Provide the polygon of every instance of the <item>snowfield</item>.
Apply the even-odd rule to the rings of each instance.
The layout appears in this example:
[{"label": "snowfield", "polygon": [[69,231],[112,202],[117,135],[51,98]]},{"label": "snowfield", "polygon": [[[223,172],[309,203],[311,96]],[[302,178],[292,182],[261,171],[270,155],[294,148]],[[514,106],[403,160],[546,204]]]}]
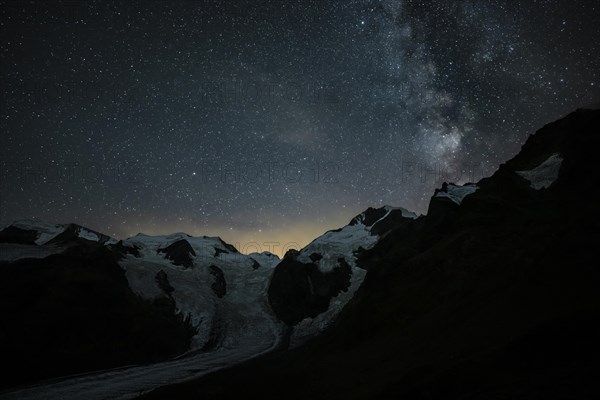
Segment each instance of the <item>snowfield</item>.
[{"label": "snowfield", "polygon": [[[201,349],[212,341],[224,339],[220,346],[231,348],[243,342],[247,335],[270,335],[273,330],[283,329],[267,305],[267,292],[270,276],[276,263],[280,260],[275,256],[261,255],[253,257],[230,251],[219,238],[205,237],[193,237],[183,233],[164,236],[137,235],[122,242],[126,246],[134,246],[139,249],[141,257],[129,255],[119,263],[124,269],[131,288],[134,292],[144,298],[151,300],[165,295],[155,279],[160,270],[165,273],[171,286],[175,289],[172,294],[178,312],[191,320],[192,325],[198,329],[198,333],[193,337],[192,350]],[[162,253],[158,253],[158,249],[163,249],[180,240],[186,240],[195,252],[192,269],[175,265]],[[222,271],[226,284],[226,294],[220,299],[211,287],[216,278],[211,273],[211,267],[217,267]]]},{"label": "snowfield", "polygon": [[447,191],[438,191],[435,195],[435,197],[442,198],[447,198],[459,206],[461,204],[465,197],[476,192],[478,188],[475,184],[456,185],[456,184],[451,183],[447,185]]},{"label": "snowfield", "polygon": [[536,190],[545,189],[551,186],[558,178],[563,159],[559,154],[554,154],[538,166],[528,171],[516,171],[517,174],[530,182],[531,187]]},{"label": "snowfield", "polygon": [[353,225],[348,225],[338,231],[329,231],[316,239],[300,251],[300,255],[296,259],[303,263],[313,263],[309,256],[314,253],[320,254],[323,258],[319,262],[319,268],[323,273],[331,272],[338,264],[338,259],[343,257],[350,266],[355,267],[356,258],[354,254],[359,248],[368,249],[374,246],[378,240],[378,236],[371,234],[370,229],[361,223]]}]

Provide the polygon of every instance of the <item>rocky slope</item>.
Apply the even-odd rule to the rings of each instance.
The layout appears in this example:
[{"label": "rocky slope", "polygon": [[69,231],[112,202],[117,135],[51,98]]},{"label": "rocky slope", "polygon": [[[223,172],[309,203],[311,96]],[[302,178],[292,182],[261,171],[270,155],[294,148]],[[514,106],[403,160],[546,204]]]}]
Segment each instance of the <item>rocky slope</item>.
[{"label": "rocky slope", "polygon": [[340,229],[327,232],[313,241],[300,251],[289,251],[274,271],[269,288],[268,296],[271,307],[279,319],[291,327],[290,344],[295,346],[318,334],[328,327],[351,298],[363,281],[366,274],[365,268],[358,260],[363,253],[374,246],[393,226],[406,224],[417,218],[416,214],[401,208],[386,206],[378,209],[371,208],[352,219],[348,225]]},{"label": "rocky slope", "polygon": [[[427,216],[394,225],[376,244],[360,253],[356,262],[368,271],[363,283],[333,325],[322,335],[289,352],[271,354],[186,384],[160,389],[144,398],[215,399],[251,398],[322,399],[404,398],[409,399],[586,399],[598,398],[596,361],[600,355],[598,319],[600,315],[599,275],[596,246],[600,241],[600,211],[593,192],[600,183],[600,173],[595,154],[600,145],[600,111],[581,109],[554,123],[547,125],[529,138],[516,157],[501,166],[494,175],[466,187],[445,184],[432,198]],[[316,267],[300,267],[297,254],[289,261],[294,274],[312,278]],[[345,286],[347,281],[338,277],[322,284],[330,295]],[[291,324],[313,310],[288,306]]]}]

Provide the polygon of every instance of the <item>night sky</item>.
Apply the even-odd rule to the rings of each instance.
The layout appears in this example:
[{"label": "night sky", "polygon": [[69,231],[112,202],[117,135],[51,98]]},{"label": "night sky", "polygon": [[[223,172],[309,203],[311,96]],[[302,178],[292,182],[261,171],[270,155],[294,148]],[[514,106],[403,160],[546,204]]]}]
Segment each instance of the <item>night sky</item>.
[{"label": "night sky", "polygon": [[24,218],[60,223],[75,222],[120,238],[141,232],[155,234],[183,231],[195,235],[218,235],[241,248],[250,241],[305,244],[325,230],[340,227],[369,206],[396,205],[425,214],[432,191],[444,181],[469,182],[491,174],[499,164],[514,156],[531,132],[573,110],[600,101],[600,6],[598,1],[549,0],[443,1],[348,1],[145,1],[116,2],[98,1],[0,1],[1,169],[0,224]]}]

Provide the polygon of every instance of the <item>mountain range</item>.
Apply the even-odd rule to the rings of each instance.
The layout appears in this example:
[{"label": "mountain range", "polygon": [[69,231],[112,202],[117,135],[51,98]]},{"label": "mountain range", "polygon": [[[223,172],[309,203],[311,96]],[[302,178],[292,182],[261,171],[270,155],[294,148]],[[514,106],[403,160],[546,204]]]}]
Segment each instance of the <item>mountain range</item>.
[{"label": "mountain range", "polygon": [[580,109],[532,134],[516,157],[501,165],[491,177],[465,184],[444,183],[431,197],[427,214],[419,216],[401,207],[369,208],[340,229],[327,232],[302,249],[288,251],[282,259],[270,253],[243,254],[217,237],[194,237],[181,233],[164,236],[137,235],[121,241],[75,224],[60,225],[20,220],[0,231],[0,305],[5,323],[0,332],[0,348],[10,372],[2,376],[3,398],[109,398],[118,393],[119,398],[235,399],[246,397],[299,399],[314,398],[498,399],[507,398],[596,398],[597,320],[600,315],[599,274],[596,252],[600,229],[600,213],[594,194],[600,180],[595,154],[600,145],[600,110]]}]

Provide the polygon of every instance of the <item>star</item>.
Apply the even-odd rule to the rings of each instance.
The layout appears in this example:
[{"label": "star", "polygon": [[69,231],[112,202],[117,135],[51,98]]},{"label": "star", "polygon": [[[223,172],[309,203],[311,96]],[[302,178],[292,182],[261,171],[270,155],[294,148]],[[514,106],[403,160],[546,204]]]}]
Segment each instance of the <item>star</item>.
[{"label": "star", "polygon": [[531,131],[579,107],[599,102],[600,28],[591,16],[598,14],[595,2],[582,1],[575,8],[566,0],[546,1],[542,9],[532,2],[398,1],[265,2],[237,1],[234,6],[225,2],[146,2],[139,7],[89,0],[67,12],[52,2],[5,2],[2,13],[0,130],[3,138],[0,155],[0,223],[7,225],[15,219],[33,217],[51,222],[78,222],[123,238],[133,231],[154,234],[182,231],[221,236],[232,244],[244,237],[260,242],[274,237],[283,242],[300,241],[294,232],[303,232],[301,247],[326,230],[338,228],[367,208],[390,204],[425,213],[433,191],[440,186],[440,171],[454,171],[466,165],[477,166],[469,180],[479,180],[517,153]]}]

